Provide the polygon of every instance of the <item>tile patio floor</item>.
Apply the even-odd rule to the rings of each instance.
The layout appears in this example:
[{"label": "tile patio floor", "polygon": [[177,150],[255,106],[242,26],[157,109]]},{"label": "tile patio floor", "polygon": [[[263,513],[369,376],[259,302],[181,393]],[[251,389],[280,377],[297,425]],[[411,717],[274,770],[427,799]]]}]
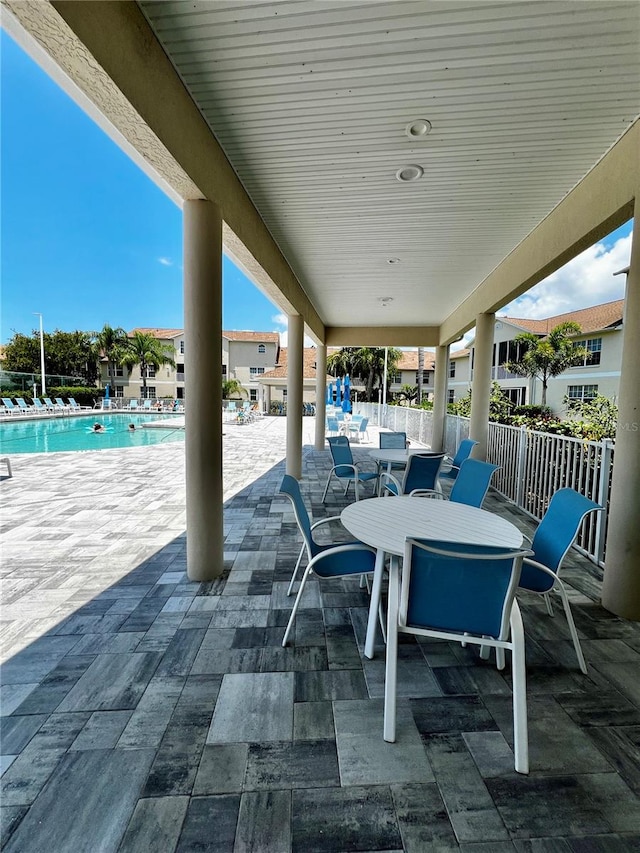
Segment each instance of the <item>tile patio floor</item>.
[{"label": "tile patio floor", "polygon": [[[292,601],[284,593],[300,543],[290,505],[276,497],[284,466],[284,419],[270,418],[252,425],[225,427],[226,545],[223,578],[210,584],[189,584],[185,574],[183,445],[171,445],[116,451],[14,457],[14,478],[1,480],[3,546],[1,788],[3,847],[9,853],[254,851],[258,853],[368,851],[519,853],[617,853],[640,850],[640,624],[621,621],[597,606],[598,570],[575,554],[565,575],[572,581],[574,609],[590,675],[579,673],[563,617],[549,618],[536,600],[522,598],[527,638],[531,776],[517,776],[512,767],[510,679],[456,644],[410,641],[401,645],[397,744],[382,741],[383,649],[371,663],[361,658],[368,600],[356,582],[340,580],[310,587],[289,649],[279,645]],[[331,492],[326,508],[319,504],[330,455],[311,450],[313,420],[305,419],[304,494],[316,518],[337,513],[343,505],[341,491]],[[487,507],[505,514],[529,532],[532,523],[492,494]]]}]

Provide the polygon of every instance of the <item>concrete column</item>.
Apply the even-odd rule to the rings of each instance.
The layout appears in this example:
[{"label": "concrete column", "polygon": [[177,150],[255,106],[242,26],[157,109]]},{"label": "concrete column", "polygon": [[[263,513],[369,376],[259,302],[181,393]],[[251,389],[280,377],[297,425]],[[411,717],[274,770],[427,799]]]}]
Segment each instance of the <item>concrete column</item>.
[{"label": "concrete column", "polygon": [[221,332],[222,328],[222,220],[217,206],[206,200],[185,201],[183,212],[184,295],[185,346],[188,362],[185,378],[186,399],[185,414],[186,425],[185,446],[186,472],[187,571],[189,579],[196,581],[208,581],[220,575],[223,569],[223,517],[222,442]]},{"label": "concrete column", "polygon": [[269,415],[271,410],[271,385],[264,385],[264,400],[265,414]]},{"label": "concrete column", "polygon": [[450,346],[437,346],[435,354],[434,396],[433,407],[433,429],[431,446],[432,450],[441,451],[445,450],[445,423],[447,408],[450,350]]},{"label": "concrete column", "polygon": [[632,251],[626,287],[620,384],[618,401],[619,413],[616,433],[602,599],[603,606],[622,618],[640,621],[640,366],[640,199],[636,195]]},{"label": "concrete column", "polygon": [[301,315],[289,315],[288,320],[287,390],[287,432],[286,473],[298,479],[302,477],[302,414],[303,392],[303,353],[304,323]]},{"label": "concrete column", "polygon": [[489,408],[491,385],[491,375],[495,318],[495,313],[484,313],[477,316],[476,325],[474,367],[472,387],[470,428],[470,437],[479,442],[478,446],[474,448],[473,457],[486,461]]},{"label": "concrete column", "polygon": [[326,395],[326,366],[327,350],[326,345],[318,345],[316,353],[316,393],[315,450],[323,450],[325,446]]}]

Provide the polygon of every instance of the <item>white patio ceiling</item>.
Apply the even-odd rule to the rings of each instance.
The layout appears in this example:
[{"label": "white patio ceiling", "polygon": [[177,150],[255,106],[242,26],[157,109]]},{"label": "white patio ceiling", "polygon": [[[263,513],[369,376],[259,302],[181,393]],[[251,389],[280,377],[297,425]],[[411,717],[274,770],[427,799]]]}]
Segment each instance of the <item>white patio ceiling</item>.
[{"label": "white patio ceiling", "polygon": [[[140,2],[139,6],[326,326],[439,326],[480,283],[594,165],[637,116],[640,90],[640,5],[636,2],[307,2],[175,2]],[[405,126],[414,119],[428,119],[432,131],[418,142],[405,136]],[[424,176],[414,183],[399,183],[395,171],[409,163],[423,166]],[[382,309],[382,297],[394,300]]]}]

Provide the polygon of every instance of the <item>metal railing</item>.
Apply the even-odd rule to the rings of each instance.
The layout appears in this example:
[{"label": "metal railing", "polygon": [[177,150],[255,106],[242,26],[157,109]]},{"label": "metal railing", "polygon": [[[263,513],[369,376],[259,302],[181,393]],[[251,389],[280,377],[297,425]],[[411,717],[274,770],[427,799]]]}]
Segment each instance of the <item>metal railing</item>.
[{"label": "metal railing", "polygon": [[[614,451],[612,440],[589,441],[490,422],[487,440],[487,460],[501,467],[492,482],[497,491],[533,518],[541,520],[554,492],[565,487],[572,488],[603,506],[606,511],[590,515],[583,524],[575,547],[598,565],[604,567],[608,511]],[[433,433],[433,412],[413,408],[359,403],[356,408],[374,424],[396,431],[405,431],[410,439],[430,446]],[[444,451],[452,457],[460,441],[469,436],[469,419],[447,414],[445,424]]]}]

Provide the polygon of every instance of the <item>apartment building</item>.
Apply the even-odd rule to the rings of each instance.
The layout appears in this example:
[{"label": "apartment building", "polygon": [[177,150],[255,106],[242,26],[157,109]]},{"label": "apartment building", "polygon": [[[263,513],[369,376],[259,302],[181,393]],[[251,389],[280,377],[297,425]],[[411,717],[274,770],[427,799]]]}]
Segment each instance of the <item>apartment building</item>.
[{"label": "apartment building", "polygon": [[[146,368],[146,389],[143,383],[143,377],[139,366],[135,366],[130,374],[126,368],[116,367],[114,387],[110,389],[111,396],[118,398],[170,398],[185,399],[185,372],[188,368],[188,357],[183,329],[139,328],[130,331],[129,336],[133,336],[134,332],[149,334],[172,347],[172,357],[176,366],[164,365],[156,369]],[[221,380],[237,379],[247,392],[248,399],[255,401],[259,400],[260,377],[277,364],[280,350],[278,332],[222,331]],[[109,380],[107,362],[103,360],[101,364],[101,375],[103,387]]]},{"label": "apartment building", "polygon": [[[587,350],[586,356],[579,365],[569,368],[559,376],[548,380],[547,404],[558,415],[564,410],[564,398],[587,400],[599,395],[615,400],[618,394],[622,348],[624,299],[538,320],[500,316],[496,316],[493,349],[492,377],[516,405],[541,403],[542,385],[540,380],[521,377],[508,371],[505,363],[519,359],[519,349],[513,338],[526,331],[542,338],[562,322],[577,322],[582,332],[575,337],[575,345]],[[449,379],[450,402],[466,395],[473,377],[474,349],[472,341],[470,348],[452,354],[450,364],[455,365]]]}]

